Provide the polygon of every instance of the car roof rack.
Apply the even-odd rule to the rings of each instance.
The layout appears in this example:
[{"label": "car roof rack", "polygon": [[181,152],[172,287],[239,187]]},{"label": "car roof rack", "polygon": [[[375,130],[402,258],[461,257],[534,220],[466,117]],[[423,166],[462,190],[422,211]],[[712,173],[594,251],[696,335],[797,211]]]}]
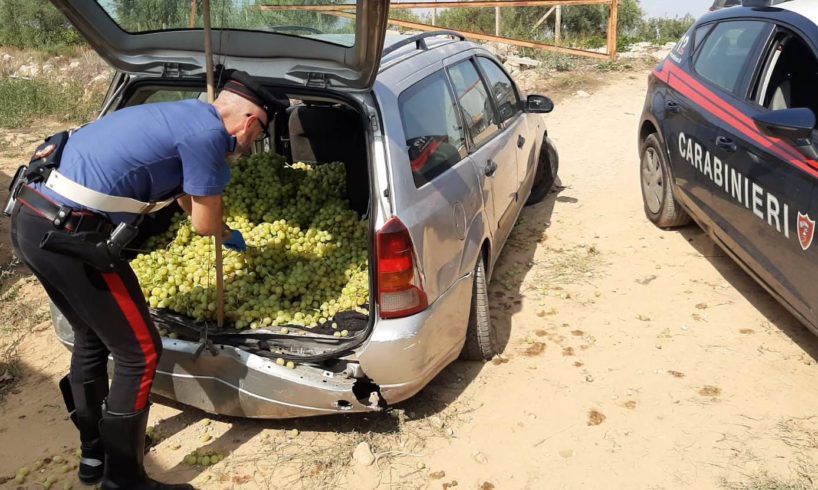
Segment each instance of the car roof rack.
[{"label": "car roof rack", "polygon": [[425,50],[429,49],[425,40],[432,37],[447,36],[456,38],[463,42],[467,39],[461,34],[453,31],[445,30],[439,30],[437,31],[430,31],[411,36],[385,48],[382,53],[382,57],[383,57],[405,46],[413,43],[416,45],[416,49]]}]

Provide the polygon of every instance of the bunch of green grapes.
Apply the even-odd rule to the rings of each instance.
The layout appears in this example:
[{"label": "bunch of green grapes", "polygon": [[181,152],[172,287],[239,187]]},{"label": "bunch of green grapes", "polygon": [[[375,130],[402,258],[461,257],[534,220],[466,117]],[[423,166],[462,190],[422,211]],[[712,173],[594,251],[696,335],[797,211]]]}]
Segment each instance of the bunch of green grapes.
[{"label": "bunch of green grapes", "polygon": [[[313,166],[301,162],[288,167],[283,158],[269,152],[238,160],[233,166],[231,182],[225,193],[226,220],[229,227],[242,231],[249,249],[243,254],[225,250],[223,258],[225,282],[225,319],[236,328],[266,328],[285,325],[314,326],[330,322],[337,313],[362,307],[369,299],[368,248],[368,224],[349,208],[346,201],[345,170],[341,163]],[[187,216],[177,216],[167,232],[150,240],[148,253],[137,256],[131,263],[150,306],[182,313],[200,321],[215,319],[215,257],[212,238],[202,237],[195,233]]]}]

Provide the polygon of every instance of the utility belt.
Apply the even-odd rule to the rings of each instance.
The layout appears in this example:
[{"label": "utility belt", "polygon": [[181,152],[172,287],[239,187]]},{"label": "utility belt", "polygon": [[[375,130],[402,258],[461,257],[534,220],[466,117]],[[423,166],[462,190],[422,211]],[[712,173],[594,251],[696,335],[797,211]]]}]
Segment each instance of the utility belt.
[{"label": "utility belt", "polygon": [[123,250],[139,233],[138,227],[124,223],[114,226],[107,218],[87,211],[76,211],[66,206],[55,203],[29,186],[25,185],[19,189],[16,199],[20,205],[28,208],[38,215],[50,221],[55,229],[47,232],[38,246],[42,249],[77,259],[102,272],[110,272],[115,270],[117,261],[121,259]]},{"label": "utility belt", "polygon": [[40,248],[78,259],[102,271],[114,271],[116,262],[121,258],[123,249],[139,234],[139,228],[122,222],[115,228],[107,218],[93,212],[73,210],[69,207],[55,203],[28,185],[40,182],[53,192],[83,206],[106,213],[127,213],[143,215],[160,210],[173,202],[173,198],[158,202],[143,202],[125,197],[108,195],[86,187],[67,178],[57,171],[62,153],[71,132],[62,132],[48,138],[37,148],[28,165],[20,167],[11,182],[8,201],[3,211],[9,217],[18,201],[52,223],[56,229],[46,233],[40,244]]}]

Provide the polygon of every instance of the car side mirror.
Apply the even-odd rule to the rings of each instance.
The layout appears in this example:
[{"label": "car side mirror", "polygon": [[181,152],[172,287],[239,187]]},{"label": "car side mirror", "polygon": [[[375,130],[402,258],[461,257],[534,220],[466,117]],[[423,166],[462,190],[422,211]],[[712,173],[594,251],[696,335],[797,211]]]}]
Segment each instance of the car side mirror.
[{"label": "car side mirror", "polygon": [[554,107],[554,102],[549,97],[538,95],[528,95],[525,108],[526,112],[533,113],[549,113],[553,111]]},{"label": "car side mirror", "polygon": [[758,115],[753,118],[756,125],[761,132],[768,136],[792,142],[800,152],[809,158],[814,159],[818,156],[818,150],[811,141],[813,133],[816,127],[816,115],[810,108],[794,108],[769,112]]}]

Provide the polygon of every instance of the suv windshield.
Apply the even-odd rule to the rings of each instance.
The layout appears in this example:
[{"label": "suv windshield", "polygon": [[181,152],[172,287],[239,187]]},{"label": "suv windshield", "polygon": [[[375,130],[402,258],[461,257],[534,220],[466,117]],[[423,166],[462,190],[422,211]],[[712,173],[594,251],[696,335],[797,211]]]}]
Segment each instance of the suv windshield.
[{"label": "suv windshield", "polygon": [[[345,46],[355,45],[355,11],[357,0],[311,0],[306,7],[303,0],[210,0],[212,28],[274,32],[289,35],[307,37]],[[160,2],[148,0],[98,0],[98,3],[120,28],[129,33],[141,33],[164,30],[201,29],[203,25],[201,0],[164,0]]]}]

